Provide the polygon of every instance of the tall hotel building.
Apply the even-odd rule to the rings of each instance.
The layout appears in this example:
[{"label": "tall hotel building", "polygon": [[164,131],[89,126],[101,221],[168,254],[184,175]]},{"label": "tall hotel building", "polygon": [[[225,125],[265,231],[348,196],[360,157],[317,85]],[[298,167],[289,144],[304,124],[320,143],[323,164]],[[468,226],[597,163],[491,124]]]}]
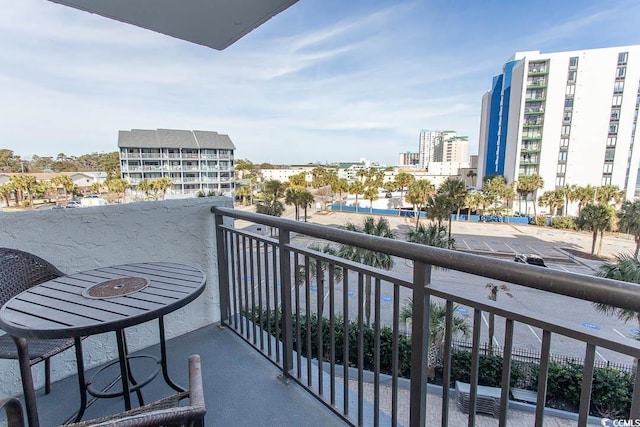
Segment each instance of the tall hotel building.
[{"label": "tall hotel building", "polygon": [[483,97],[479,144],[477,186],[481,186],[483,177],[502,174],[508,182],[516,181],[522,176],[537,174],[544,179],[544,191],[567,185],[591,186],[616,185],[625,192],[627,199],[633,199],[640,160],[640,146],[633,147],[640,99],[640,45],[553,53],[518,52],[504,65],[502,74],[494,77],[492,87]]}]

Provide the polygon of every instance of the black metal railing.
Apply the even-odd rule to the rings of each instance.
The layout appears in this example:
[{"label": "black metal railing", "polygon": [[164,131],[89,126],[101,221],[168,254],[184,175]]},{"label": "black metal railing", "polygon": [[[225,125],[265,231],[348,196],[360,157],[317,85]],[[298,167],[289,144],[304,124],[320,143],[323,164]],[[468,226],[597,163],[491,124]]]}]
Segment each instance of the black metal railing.
[{"label": "black metal railing", "polygon": [[[217,207],[211,209],[216,216],[216,240],[222,321],[281,368],[283,379],[297,381],[347,422],[358,425],[382,423],[380,407],[383,386],[392,393],[388,413],[390,425],[396,426],[401,412],[410,407],[410,426],[426,426],[430,303],[443,300],[446,308],[444,333],[441,337],[443,351],[441,425],[449,425],[449,391],[455,307],[461,305],[471,309],[472,333],[468,426],[475,426],[481,349],[482,314],[487,312],[501,318],[504,331],[499,426],[507,426],[515,324],[522,324],[542,330],[537,386],[535,426],[543,426],[552,335],[559,335],[583,342],[584,363],[578,420],[579,425],[587,424],[597,348],[604,348],[636,359],[640,357],[640,343],[574,327],[569,323],[540,316],[529,310],[499,303],[458,290],[431,278],[433,272],[446,276],[455,272],[468,274],[470,278],[487,278],[542,291],[545,298],[569,297],[634,310],[640,308],[640,286],[632,284],[526,265],[347,231],[341,229]],[[345,245],[392,256],[397,267],[387,271],[348,260],[320,250],[324,245],[337,249]],[[630,412],[623,418],[640,419],[640,377],[636,375]],[[411,301],[411,334],[402,334],[400,318],[404,302]],[[409,404],[401,407],[398,389],[402,376],[409,376]],[[373,375],[372,388],[365,396],[365,375]],[[390,385],[380,383],[382,374],[390,375]],[[243,222],[242,227],[234,227],[233,219]]]}]

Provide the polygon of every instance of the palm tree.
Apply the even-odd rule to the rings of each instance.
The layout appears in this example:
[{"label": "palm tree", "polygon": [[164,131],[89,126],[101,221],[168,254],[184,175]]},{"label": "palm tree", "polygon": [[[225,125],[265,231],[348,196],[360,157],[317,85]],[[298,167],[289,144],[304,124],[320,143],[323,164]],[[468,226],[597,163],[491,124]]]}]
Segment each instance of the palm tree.
[{"label": "palm tree", "polygon": [[[339,249],[338,256],[376,268],[389,270],[393,267],[394,263],[392,256],[383,252],[379,252],[348,245],[342,245]],[[376,221],[371,215],[365,218],[361,227],[349,222],[342,228],[346,230],[392,239],[394,238],[389,222],[386,218],[381,217]],[[366,274],[365,287],[365,314],[367,326],[370,324],[371,308],[371,276]]]},{"label": "palm tree", "polygon": [[355,212],[358,213],[358,196],[364,194],[365,190],[365,188],[364,184],[360,181],[355,181],[350,184],[349,189],[350,193],[355,195]]},{"label": "palm tree", "polygon": [[286,189],[287,185],[278,180],[269,180],[264,183],[264,191],[265,195],[273,200],[277,200],[283,197]]},{"label": "palm tree", "polygon": [[404,201],[404,196],[405,190],[411,186],[415,180],[414,176],[408,173],[404,172],[400,172],[395,178],[395,182],[396,186],[400,191],[401,195],[400,200],[400,208],[397,215],[400,215],[403,201]]},{"label": "palm tree", "polygon": [[621,210],[618,214],[620,231],[633,235],[636,245],[634,256],[638,259],[640,248],[640,201],[630,202],[632,201],[627,201],[622,205]]},{"label": "palm tree", "polygon": [[141,191],[143,192],[145,196],[145,200],[149,197],[149,193],[151,189],[151,183],[149,180],[143,179],[138,182],[137,187],[137,191]]},{"label": "palm tree", "polygon": [[426,227],[422,224],[420,224],[417,230],[409,230],[408,237],[408,241],[415,243],[431,246],[442,248],[455,248],[455,239],[448,237],[446,228],[442,226],[438,226],[437,224],[431,224]]},{"label": "palm tree", "polygon": [[537,196],[537,191],[544,187],[544,180],[540,175],[536,174],[521,177],[519,183],[521,187],[527,194],[531,194],[533,203],[534,216],[537,216],[536,206]]},{"label": "palm tree", "polygon": [[[499,291],[503,291],[506,296],[511,297],[510,288],[506,285],[496,285],[492,283],[489,283],[484,287],[490,289],[490,292],[487,298],[493,301],[497,301],[497,298]],[[493,312],[489,312],[488,328],[489,342],[489,347],[491,350],[491,354],[493,351],[493,344],[495,329],[495,316]]]},{"label": "palm tree", "polygon": [[466,177],[471,178],[471,187],[473,187],[475,188],[474,178],[477,176],[477,172],[472,169],[467,172]]},{"label": "palm tree", "polygon": [[342,211],[343,203],[343,199],[342,194],[349,191],[349,185],[348,181],[344,178],[336,179],[331,181],[331,190],[339,195],[339,201],[340,211]]},{"label": "palm tree", "polygon": [[300,172],[300,173],[290,176],[288,180],[290,186],[293,186],[306,187],[307,184],[306,179],[306,173],[304,172]]},{"label": "palm tree", "polygon": [[285,204],[294,206],[295,214],[295,220],[299,222],[299,211],[302,204],[302,192],[306,191],[303,187],[297,186],[293,186],[286,189],[285,198]]},{"label": "palm tree", "polygon": [[441,194],[437,194],[434,196],[429,198],[427,205],[426,204],[427,217],[437,222],[438,227],[440,227],[443,220],[451,215],[452,208],[450,200],[447,196]]},{"label": "palm tree", "polygon": [[[441,303],[430,301],[429,306],[429,335],[428,337],[429,345],[427,361],[427,366],[430,378],[435,377],[435,367],[438,353],[441,349],[444,343],[446,328],[446,305]],[[452,325],[452,336],[461,335],[465,337],[469,336],[471,329],[466,320],[462,317],[454,315]],[[406,325],[412,317],[412,311],[413,305],[412,298],[408,298],[406,303],[402,308],[400,314],[400,320]],[[458,305],[453,305],[453,311],[457,311]]]},{"label": "palm tree", "polygon": [[556,190],[564,199],[564,204],[563,215],[568,217],[569,204],[577,199],[577,185],[564,185]]},{"label": "palm tree", "polygon": [[613,216],[611,209],[609,206],[602,204],[589,204],[582,210],[578,220],[578,227],[581,229],[588,230],[593,232],[591,254],[594,254],[597,237],[599,231],[601,234],[600,244],[598,250],[598,255],[601,255],[602,241],[604,231],[610,228]]},{"label": "palm tree", "polygon": [[240,197],[242,205],[247,205],[247,198],[250,196],[251,190],[250,186],[246,185],[242,185],[237,187],[235,193],[237,197]]},{"label": "palm tree", "polygon": [[539,199],[538,202],[539,206],[549,206],[549,213],[551,216],[555,216],[557,209],[562,207],[564,203],[564,195],[562,191],[556,190],[549,191],[545,191]]},{"label": "palm tree", "polygon": [[108,191],[121,195],[122,201],[124,201],[126,191],[130,186],[129,182],[122,178],[111,178],[105,182]]},{"label": "palm tree", "polygon": [[51,183],[58,187],[62,187],[64,194],[64,199],[67,200],[68,198],[68,194],[73,191],[75,185],[69,176],[65,175],[61,175],[51,178]]},{"label": "palm tree", "polygon": [[303,207],[304,211],[304,222],[307,222],[307,210],[309,206],[311,206],[315,199],[312,193],[307,190],[305,190],[301,193],[300,198],[301,206]]},{"label": "palm tree", "polygon": [[167,191],[173,184],[170,178],[166,177],[162,177],[157,179],[156,179],[151,182],[151,189],[154,194],[154,200],[158,200],[160,194],[162,195],[162,199],[165,200]]},{"label": "palm tree", "polygon": [[365,199],[370,201],[370,214],[372,214],[372,207],[373,201],[377,200],[378,198],[378,191],[377,187],[372,186],[368,186],[370,187],[367,187],[364,193],[364,197]]},{"label": "palm tree", "polygon": [[[498,205],[503,206],[500,204],[505,193],[506,181],[503,176],[493,176],[486,181],[481,191],[483,198],[483,214],[485,214],[485,208],[490,208],[488,209],[492,214],[498,210]],[[502,210],[501,206],[499,210]]]},{"label": "palm tree", "polygon": [[9,205],[9,199],[14,190],[14,187],[11,182],[6,182],[8,183],[2,184],[0,186],[0,194],[5,200],[5,201],[7,208]]},{"label": "palm tree", "polygon": [[[627,282],[640,284],[640,259],[630,254],[621,254],[616,256],[616,262],[612,263],[606,263],[602,265],[596,275],[600,277]],[[627,309],[623,309],[600,303],[594,303],[596,310],[608,315],[613,315],[617,317],[621,320],[627,322],[631,321],[635,319],[638,323],[640,329],[640,311],[635,311]]]},{"label": "palm tree", "polygon": [[474,192],[472,193],[468,193],[465,200],[465,204],[468,209],[467,221],[470,221],[471,211],[477,210],[481,206],[482,202],[482,197],[481,193]]},{"label": "palm tree", "polygon": [[[446,196],[449,200],[451,211],[456,211],[456,219],[458,219],[460,214],[460,210],[466,198],[467,190],[463,181],[453,177],[449,177],[442,183],[438,189],[438,193]],[[451,212],[449,212],[448,219],[448,238],[451,239]]]},{"label": "palm tree", "polygon": [[583,207],[593,201],[595,197],[595,187],[591,186],[592,185],[588,185],[584,187],[578,187],[576,190],[575,198],[578,202],[578,216],[580,216]]},{"label": "palm tree", "polygon": [[418,228],[420,215],[421,210],[428,202],[434,191],[434,185],[427,179],[422,180],[418,180],[413,183],[409,189],[405,197],[406,201],[413,205],[416,216],[416,229]]},{"label": "palm tree", "polygon": [[[513,203],[516,197],[516,182],[512,182],[509,184],[505,184],[503,190],[503,194],[502,192],[501,197],[505,202],[506,206],[508,210],[508,215],[513,214]],[[509,217],[507,217],[507,221],[509,221]]]},{"label": "palm tree", "polygon": [[596,189],[595,199],[599,202],[605,204],[609,204],[613,201],[613,204],[617,204],[621,202],[624,198],[624,192],[620,190],[618,186],[614,185],[606,185]]},{"label": "palm tree", "polygon": [[[325,276],[331,262],[318,259],[311,259],[309,262],[309,281],[315,281],[318,288],[318,293],[324,295]],[[311,244],[308,248],[328,255],[337,256],[338,252],[334,247],[329,244],[321,247],[316,243]],[[307,280],[306,264],[298,266],[298,280],[299,284],[305,284]],[[334,283],[337,283],[341,281],[343,276],[343,268],[337,265],[336,264],[332,270]],[[323,314],[324,304],[324,297],[320,299],[320,305],[318,308],[318,318],[321,318]],[[321,279],[318,281],[318,275]]]}]

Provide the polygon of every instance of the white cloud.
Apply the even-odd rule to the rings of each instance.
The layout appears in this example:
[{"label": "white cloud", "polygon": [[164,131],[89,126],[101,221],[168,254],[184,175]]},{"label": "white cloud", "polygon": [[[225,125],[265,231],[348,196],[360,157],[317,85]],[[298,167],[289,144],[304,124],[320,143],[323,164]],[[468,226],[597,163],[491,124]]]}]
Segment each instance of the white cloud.
[{"label": "white cloud", "polygon": [[[24,155],[78,154],[117,150],[117,130],[137,128],[166,128],[212,130],[229,134],[238,148],[238,156],[257,161],[300,163],[365,157],[388,163],[396,162],[398,152],[416,151],[419,129],[453,129],[475,141],[478,133],[480,98],[506,58],[529,42],[527,32],[501,34],[498,23],[488,23],[484,33],[465,34],[464,47],[449,41],[450,36],[473,25],[476,31],[483,30],[471,21],[455,22],[456,27],[431,25],[438,22],[442,6],[420,2],[347,3],[327,0],[304,0],[258,29],[227,50],[220,52],[40,0],[0,0],[3,12],[0,18],[0,115],[0,146]],[[567,23],[550,19],[549,32],[533,35],[549,45],[579,29],[584,32],[611,18],[612,12],[592,11]],[[317,16],[316,10],[324,10],[324,17]],[[489,39],[500,43],[482,42]]]}]

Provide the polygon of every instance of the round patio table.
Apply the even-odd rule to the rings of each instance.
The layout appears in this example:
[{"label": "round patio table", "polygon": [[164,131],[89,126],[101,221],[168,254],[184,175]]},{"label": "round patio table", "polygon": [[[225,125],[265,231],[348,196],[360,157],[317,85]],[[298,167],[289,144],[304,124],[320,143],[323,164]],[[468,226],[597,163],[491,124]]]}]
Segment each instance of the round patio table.
[{"label": "round patio table", "polygon": [[[206,282],[206,276],[200,269],[184,264],[164,262],[150,262],[119,265],[91,270],[57,278],[33,287],[9,300],[0,311],[0,327],[14,338],[19,352],[21,373],[29,423],[31,427],[39,426],[34,388],[28,356],[28,338],[50,339],[59,338],[75,338],[78,378],[81,391],[81,405],[75,420],[80,420],[86,408],[87,392],[98,397],[124,396],[126,410],[131,408],[130,392],[136,391],[141,404],[140,388],[152,380],[136,382],[130,370],[127,347],[124,329],[155,319],[159,321],[161,357],[159,363],[166,383],[178,391],[184,390],[169,378],[167,367],[164,316],[188,304],[203,292]],[[122,390],[117,393],[101,393],[88,388],[85,380],[81,341],[82,337],[115,331],[118,348]]]}]

